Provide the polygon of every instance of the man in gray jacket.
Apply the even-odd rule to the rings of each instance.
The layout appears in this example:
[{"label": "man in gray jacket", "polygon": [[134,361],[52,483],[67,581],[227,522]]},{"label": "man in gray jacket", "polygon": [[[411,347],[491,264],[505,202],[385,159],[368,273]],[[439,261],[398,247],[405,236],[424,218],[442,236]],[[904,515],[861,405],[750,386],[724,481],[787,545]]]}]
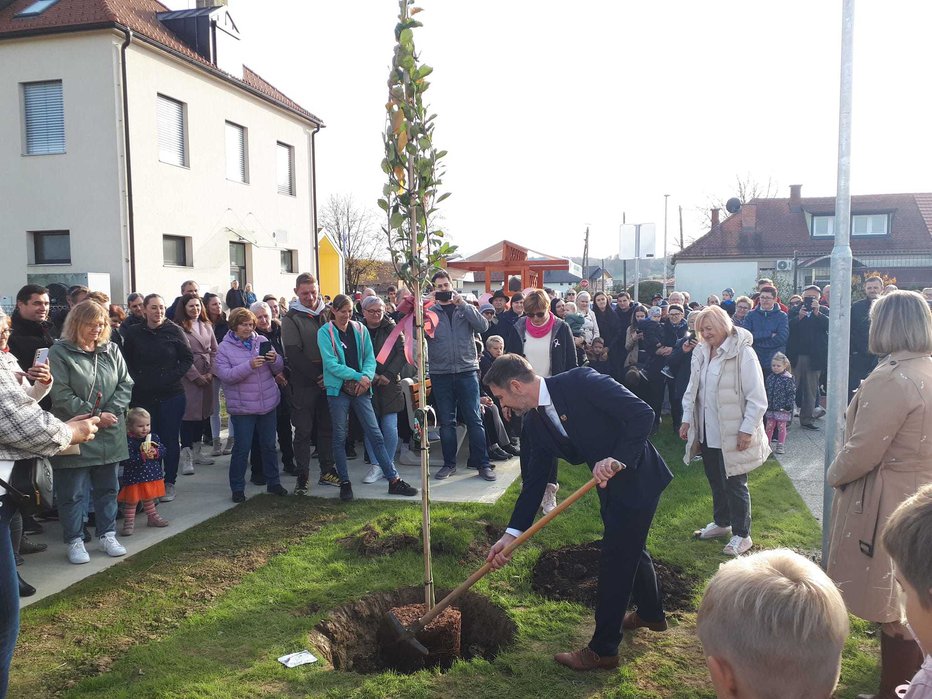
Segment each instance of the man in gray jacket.
[{"label": "man in gray jacket", "polygon": [[288,389],[291,397],[291,420],[295,430],[293,445],[297,476],[295,494],[307,495],[308,487],[312,438],[316,427],[320,472],[318,484],[339,487],[340,481],[335,469],[332,451],[332,429],[326,395],[323,386],[323,366],[317,341],[317,331],[327,320],[326,306],[320,297],[316,277],[308,272],[297,276],[295,291],[297,299],[291,303],[288,313],[281,319],[282,341],[289,373]]},{"label": "man in gray jacket", "polygon": [[469,468],[477,468],[481,477],[488,481],[497,480],[489,460],[486,437],[480,413],[480,388],[478,378],[479,363],[475,335],[488,329],[488,322],[476,309],[453,290],[451,279],[446,271],[441,270],[432,277],[434,291],[430,297],[436,302],[430,309],[439,317],[434,335],[427,338],[429,367],[433,398],[438,417],[444,465],[434,476],[438,479],[444,479],[455,473],[457,449],[456,426],[457,409],[467,428],[470,450],[467,464]]}]

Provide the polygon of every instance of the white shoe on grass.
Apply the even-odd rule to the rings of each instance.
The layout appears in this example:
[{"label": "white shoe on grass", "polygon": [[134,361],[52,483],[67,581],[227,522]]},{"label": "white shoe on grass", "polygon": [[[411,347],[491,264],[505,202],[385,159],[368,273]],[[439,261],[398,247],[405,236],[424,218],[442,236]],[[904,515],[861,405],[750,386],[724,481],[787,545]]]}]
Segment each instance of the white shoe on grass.
[{"label": "white shoe on grass", "polygon": [[728,544],[723,549],[723,553],[734,557],[741,555],[751,549],[753,545],[753,543],[750,537],[741,537],[736,535],[732,537]]},{"label": "white shoe on grass", "polygon": [[730,526],[718,526],[715,522],[711,522],[693,534],[696,538],[704,540],[718,538],[731,535],[732,530]]}]

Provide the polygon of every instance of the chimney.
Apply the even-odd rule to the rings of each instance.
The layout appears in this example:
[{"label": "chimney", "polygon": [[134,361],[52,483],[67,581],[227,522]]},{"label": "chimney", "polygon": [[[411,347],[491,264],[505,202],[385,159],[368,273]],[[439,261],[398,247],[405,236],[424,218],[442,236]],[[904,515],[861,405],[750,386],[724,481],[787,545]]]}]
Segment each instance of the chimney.
[{"label": "chimney", "polygon": [[797,211],[801,210],[801,191],[802,185],[798,184],[790,185],[790,196],[789,205],[791,211]]},{"label": "chimney", "polygon": [[743,232],[753,233],[756,229],[756,205],[752,204],[747,204],[742,207],[740,212],[741,218],[741,224]]},{"label": "chimney", "polygon": [[711,209],[711,227],[714,227],[719,224],[720,220],[720,209],[716,207]]}]

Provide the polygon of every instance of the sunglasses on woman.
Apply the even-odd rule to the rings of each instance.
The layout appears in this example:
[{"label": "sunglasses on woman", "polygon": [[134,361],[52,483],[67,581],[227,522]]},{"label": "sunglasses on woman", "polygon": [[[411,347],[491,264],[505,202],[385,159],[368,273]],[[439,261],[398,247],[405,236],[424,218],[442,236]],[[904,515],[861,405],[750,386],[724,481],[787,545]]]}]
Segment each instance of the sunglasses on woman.
[{"label": "sunglasses on woman", "polygon": [[547,312],[539,312],[535,313],[531,313],[525,314],[529,317],[534,318],[543,318],[549,313]]}]

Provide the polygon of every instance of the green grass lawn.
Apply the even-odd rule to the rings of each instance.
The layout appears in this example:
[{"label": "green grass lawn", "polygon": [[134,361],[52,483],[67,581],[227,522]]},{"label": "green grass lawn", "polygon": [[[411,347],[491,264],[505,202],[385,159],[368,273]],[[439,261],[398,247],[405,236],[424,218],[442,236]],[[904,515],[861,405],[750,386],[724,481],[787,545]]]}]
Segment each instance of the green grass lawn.
[{"label": "green grass lawn", "polygon": [[[577,604],[544,600],[530,589],[530,571],[542,550],[591,541],[602,536],[596,496],[589,495],[560,517],[514,557],[511,566],[485,577],[475,588],[505,608],[518,627],[517,641],[492,661],[459,662],[447,673],[424,671],[407,677],[390,673],[369,676],[333,671],[323,663],[286,670],[275,658],[308,647],[308,631],[335,607],[370,593],[421,584],[422,556],[410,549],[379,557],[364,557],[340,541],[368,525],[386,533],[419,535],[420,504],[360,500],[348,505],[314,498],[258,497],[25,609],[11,680],[10,697],[190,697],[194,698],[271,697],[563,697],[714,698],[694,631],[695,613],[676,613],[670,630],[662,635],[643,631],[628,635],[622,646],[623,665],[618,671],[578,674],[555,665],[551,654],[583,646],[592,632],[592,612]],[[701,465],[682,465],[682,442],[665,432],[655,441],[677,476],[662,498],[650,539],[651,552],[706,581],[724,559],[721,542],[698,542],[690,533],[710,520],[711,500]],[[454,587],[482,563],[477,553],[487,547],[487,527],[504,528],[518,492],[517,482],[496,505],[440,504],[432,506],[435,578],[438,589]],[[820,530],[780,467],[772,460],[751,475],[755,547],[785,546],[812,551],[819,546]],[[877,645],[870,626],[856,621],[845,652],[841,686],[836,696],[847,699],[876,686]],[[561,466],[561,493],[570,493],[589,477],[585,467]]]}]

